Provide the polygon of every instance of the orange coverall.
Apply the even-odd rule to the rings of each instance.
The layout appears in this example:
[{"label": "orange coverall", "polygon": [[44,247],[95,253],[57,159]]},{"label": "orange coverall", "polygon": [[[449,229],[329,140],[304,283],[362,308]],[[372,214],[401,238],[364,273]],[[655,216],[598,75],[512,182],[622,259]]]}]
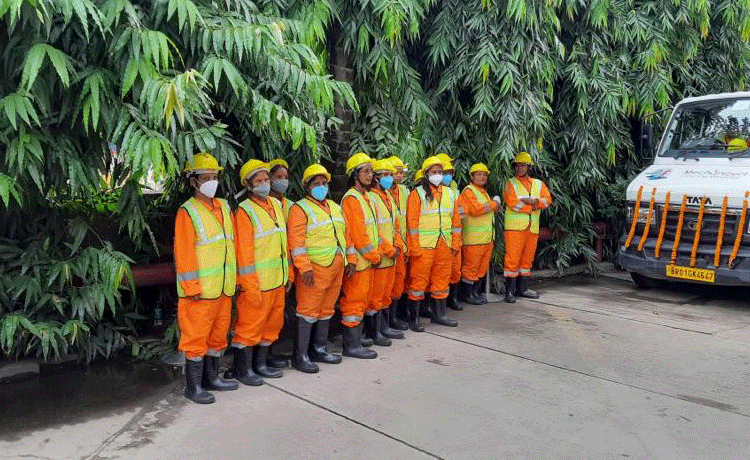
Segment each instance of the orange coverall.
[{"label": "orange coverall", "polygon": [[[457,204],[454,204],[452,219],[452,234],[450,247],[445,243],[444,239],[440,237],[435,248],[420,248],[418,233],[412,235],[411,230],[418,230],[422,203],[417,191],[413,189],[409,196],[407,204],[407,227],[409,231],[407,238],[410,257],[409,264],[409,280],[408,297],[412,300],[422,300],[427,289],[431,294],[432,298],[439,299],[446,299],[448,295],[453,256],[452,250],[461,251],[461,231],[462,223]],[[441,188],[430,185],[434,199],[439,201],[443,192]]]},{"label": "orange coverall", "polygon": [[[186,297],[179,298],[177,319],[180,331],[180,338],[178,349],[185,353],[187,359],[198,359],[206,355],[213,356],[220,356],[221,352],[227,345],[227,336],[231,319],[231,297],[222,294],[218,299],[206,299],[194,300],[190,298],[201,293],[200,281],[196,279],[187,281],[179,281]],[[174,260],[177,273],[185,273],[199,270],[195,249],[196,237],[192,220],[185,209],[180,208],[177,213],[175,227],[174,254]],[[221,206],[217,200],[213,199],[213,208],[198,200],[203,205],[215,216],[219,223],[223,224]]]},{"label": "orange coverall", "polygon": [[[308,320],[329,319],[333,316],[335,304],[340,294],[345,266],[344,254],[337,254],[330,266],[326,267],[311,262],[306,253],[295,255],[293,259],[297,282],[295,288],[297,303],[296,314]],[[298,248],[305,248],[308,218],[300,206],[292,205],[287,226],[288,245],[291,253]],[[300,274],[313,270],[314,284],[309,287],[299,280]],[[330,214],[328,203],[313,202]],[[356,256],[352,254],[347,256],[350,263],[356,263]]]},{"label": "orange coverall", "polygon": [[[538,234],[534,234],[528,228],[522,231],[508,230],[504,231],[505,242],[504,277],[530,276],[538,239]],[[507,181],[503,194],[503,199],[507,206],[523,213],[531,213],[533,209],[531,205],[527,205],[520,202],[511,183]],[[542,183],[540,194],[540,202],[536,209],[545,209],[552,203],[551,196],[546,184]],[[525,188],[531,195],[531,178],[515,176]]]},{"label": "orange coverall", "polygon": [[[391,302],[391,293],[395,278],[395,272],[396,268],[394,263],[392,267],[374,268],[374,278],[373,282],[374,288],[370,294],[369,299],[368,313],[371,314],[389,307]],[[400,234],[400,226],[391,207],[389,199],[385,192],[380,189],[374,188],[371,191],[381,197],[386,206],[394,217],[394,246],[384,239],[381,240],[379,249],[381,253],[387,257],[393,258],[395,254],[395,248],[399,248],[399,252],[403,252],[404,243]]]},{"label": "orange coverall", "polygon": [[[394,271],[394,277],[393,286],[390,295],[391,299],[400,299],[404,292],[405,288],[407,273],[407,248],[406,243],[402,241],[404,244],[401,252],[395,260]],[[398,207],[400,191],[399,188],[394,186],[389,191]],[[399,212],[405,213],[407,209],[404,209]]]},{"label": "orange coverall", "polygon": [[[342,298],[340,302],[340,307],[342,315],[342,324],[347,327],[357,327],[368,308],[370,292],[374,285],[374,267],[369,267],[344,278],[342,289]],[[370,241],[365,226],[365,217],[361,206],[356,198],[351,196],[346,196],[342,201],[341,205],[346,227],[346,235],[347,247],[354,247],[357,251],[361,251],[370,246],[370,250],[360,254],[374,265],[380,264],[381,256],[376,242]],[[365,193],[364,198],[365,202],[370,203],[369,197]],[[375,214],[370,205],[372,214],[369,218],[374,218]]]},{"label": "orange coverall", "polygon": [[[276,341],[284,322],[284,313],[286,286],[283,285],[267,291],[260,291],[258,273],[237,275],[240,291],[237,301],[237,317],[233,328],[234,332],[233,343],[246,346],[269,345]],[[251,219],[244,210],[238,209],[235,213],[235,236],[237,256],[237,267],[255,265],[255,252],[254,229]],[[252,195],[251,200],[259,205],[275,219],[275,212],[269,200],[264,201]],[[290,284],[293,278],[290,272],[289,280]]]},{"label": "orange coverall", "polygon": [[[482,278],[486,275],[494,245],[494,241],[486,244],[468,245],[464,243],[462,246],[462,260],[461,277],[466,282],[472,283]],[[492,201],[484,188],[476,185],[473,185],[479,189],[489,202],[489,211],[484,204],[480,204],[473,191],[467,188],[461,194],[459,199],[460,205],[466,214],[473,217],[478,217],[486,214],[495,212],[500,208],[496,202]]]}]

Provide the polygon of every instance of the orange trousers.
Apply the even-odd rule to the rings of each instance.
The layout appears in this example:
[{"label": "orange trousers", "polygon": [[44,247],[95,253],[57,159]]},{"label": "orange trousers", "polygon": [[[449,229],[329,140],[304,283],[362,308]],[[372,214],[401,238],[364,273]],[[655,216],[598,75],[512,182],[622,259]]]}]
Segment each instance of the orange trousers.
[{"label": "orange trousers", "polygon": [[395,265],[387,268],[375,268],[373,276],[373,287],[370,292],[369,304],[367,311],[368,314],[373,314],[390,306],[391,300],[391,293],[393,286],[395,275]]},{"label": "orange trousers", "polygon": [[268,291],[261,291],[261,305],[253,305],[247,293],[241,292],[237,301],[237,318],[233,328],[234,335],[232,344],[241,346],[270,345],[277,340],[280,331],[284,323],[285,287],[281,286]]},{"label": "orange trousers", "polygon": [[410,276],[408,292],[409,299],[414,300],[420,300],[424,298],[425,290],[431,293],[432,298],[439,299],[447,298],[448,294],[453,257],[451,248],[440,238],[437,245],[434,249],[421,248],[421,256],[415,257],[410,257],[409,272]]},{"label": "orange trousers", "polygon": [[504,231],[505,242],[504,275],[506,277],[529,276],[534,259],[538,240],[538,234],[535,234],[528,230],[522,231]]},{"label": "orange trousers", "polygon": [[305,285],[301,279],[301,273],[297,272],[295,279],[295,291],[297,302],[296,315],[311,323],[321,320],[329,319],[333,316],[335,305],[341,291],[344,269],[344,258],[340,254],[335,256],[331,266],[325,267],[312,263],[314,279],[314,284],[310,286]]},{"label": "orange trousers", "polygon": [[462,254],[460,250],[458,253],[452,256],[451,267],[450,284],[454,284],[459,282],[461,277]]},{"label": "orange trousers", "polygon": [[472,284],[485,276],[489,265],[494,245],[492,242],[484,244],[468,245],[462,246],[462,262],[461,275],[462,281]]},{"label": "orange trousers", "polygon": [[354,327],[358,326],[368,308],[370,291],[373,287],[374,277],[374,269],[371,267],[355,273],[351,276],[344,278],[342,286],[342,297],[340,303],[340,308],[342,316],[342,324],[347,327]]},{"label": "orange trousers", "polygon": [[407,264],[405,255],[402,251],[396,261],[394,268],[394,280],[392,289],[390,295],[391,299],[400,299],[404,292],[407,278]]},{"label": "orange trousers", "polygon": [[227,336],[231,320],[232,298],[224,295],[216,299],[208,300],[204,299],[194,300],[187,298],[179,298],[178,303],[177,319],[180,331],[180,338],[178,349],[185,353],[187,359],[196,360],[206,355],[213,356],[220,356],[221,352],[227,345]]}]

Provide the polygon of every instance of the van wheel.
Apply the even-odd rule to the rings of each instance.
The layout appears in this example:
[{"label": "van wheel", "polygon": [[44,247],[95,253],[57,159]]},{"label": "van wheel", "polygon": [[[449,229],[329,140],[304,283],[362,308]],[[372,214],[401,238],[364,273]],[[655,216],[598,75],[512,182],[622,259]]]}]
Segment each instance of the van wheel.
[{"label": "van wheel", "polygon": [[644,289],[649,289],[654,288],[658,286],[658,282],[656,279],[652,278],[633,272],[630,273],[630,274],[633,281],[639,288]]}]

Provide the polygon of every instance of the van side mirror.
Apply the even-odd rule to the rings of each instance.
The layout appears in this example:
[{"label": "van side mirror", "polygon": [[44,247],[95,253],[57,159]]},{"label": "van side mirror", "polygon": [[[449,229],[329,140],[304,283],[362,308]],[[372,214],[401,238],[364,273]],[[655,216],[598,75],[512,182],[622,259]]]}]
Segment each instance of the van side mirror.
[{"label": "van side mirror", "polygon": [[653,151],[654,147],[653,138],[653,126],[648,123],[643,123],[640,128],[640,152],[642,159],[649,160],[653,158]]}]

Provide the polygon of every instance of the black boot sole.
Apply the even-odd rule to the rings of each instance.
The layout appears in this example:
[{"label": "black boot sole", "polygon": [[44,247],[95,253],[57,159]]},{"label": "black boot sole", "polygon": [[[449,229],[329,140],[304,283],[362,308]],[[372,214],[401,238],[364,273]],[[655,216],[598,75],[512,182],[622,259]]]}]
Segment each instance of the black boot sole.
[{"label": "black boot sole", "polygon": [[318,366],[312,363],[306,363],[302,364],[296,363],[293,362],[293,367],[297,370],[301,372],[311,374],[318,373],[320,369],[319,368]]},{"label": "black boot sole", "polygon": [[[366,350],[363,352],[352,352],[345,349],[342,354],[343,356],[348,357],[360,359],[374,359],[378,357],[377,352],[370,350]],[[373,353],[367,353],[371,351]]]},{"label": "black boot sole", "polygon": [[209,393],[191,395],[186,391],[184,394],[185,397],[195,403],[202,404],[210,404],[215,402],[215,396]]}]

